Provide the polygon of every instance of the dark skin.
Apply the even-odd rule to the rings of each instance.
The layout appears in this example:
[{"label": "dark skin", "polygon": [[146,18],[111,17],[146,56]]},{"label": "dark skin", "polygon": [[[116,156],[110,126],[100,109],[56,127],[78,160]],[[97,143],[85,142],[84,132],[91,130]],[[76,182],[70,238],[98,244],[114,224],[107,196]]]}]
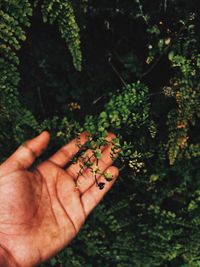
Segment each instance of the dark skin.
[{"label": "dark skin", "polygon": [[[29,170],[35,160],[47,146],[50,138],[49,132],[43,132],[42,134],[20,146],[0,167],[0,262],[1,267],[14,267],[12,266],[28,267],[35,266],[48,259],[66,246],[76,236],[88,215],[101,200],[106,193],[112,186],[118,175],[118,168],[111,166],[112,162],[110,155],[112,145],[110,144],[102,149],[102,158],[99,160],[98,165],[102,172],[107,171],[113,175],[113,180],[107,183],[103,177],[97,177],[98,181],[106,183],[104,189],[100,190],[96,185],[92,174],[90,170],[85,170],[84,175],[79,177],[77,182],[77,174],[80,168],[79,162],[73,164],[67,169],[64,167],[73,157],[78,151],[77,140],[73,140],[59,150],[47,160],[40,164],[31,171]],[[81,145],[87,141],[87,133],[82,133],[80,139]],[[109,134],[106,140],[110,141],[116,136]],[[87,150],[86,155],[91,156],[93,151]]]}]

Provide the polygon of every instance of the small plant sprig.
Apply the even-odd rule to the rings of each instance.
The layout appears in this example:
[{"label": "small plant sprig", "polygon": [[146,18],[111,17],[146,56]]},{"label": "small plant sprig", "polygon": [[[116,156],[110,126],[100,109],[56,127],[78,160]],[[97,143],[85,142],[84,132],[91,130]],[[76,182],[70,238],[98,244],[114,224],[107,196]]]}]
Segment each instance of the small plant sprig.
[{"label": "small plant sprig", "polygon": [[[110,156],[114,162],[117,156],[117,151],[119,147],[117,143],[114,142],[117,140],[113,139],[112,141],[108,141],[106,138],[109,134],[104,132],[103,137],[101,133],[99,133],[96,135],[88,133],[87,137],[88,141],[85,144],[81,145],[80,142],[80,136],[78,135],[77,137],[78,143],[77,145],[79,149],[79,151],[75,157],[73,158],[72,163],[80,162],[80,169],[77,174],[76,184],[76,188],[78,188],[78,180],[80,176],[84,176],[85,169],[86,170],[90,170],[93,175],[96,184],[101,191],[104,187],[106,182],[99,182],[98,180],[98,176],[100,176],[104,177],[105,181],[109,182],[113,180],[113,176],[112,175],[109,171],[103,172],[102,171],[99,166],[99,160],[101,160],[102,156],[102,148],[108,145],[112,145],[113,147]],[[88,156],[87,157],[86,152],[89,148],[92,152],[92,155]]]}]

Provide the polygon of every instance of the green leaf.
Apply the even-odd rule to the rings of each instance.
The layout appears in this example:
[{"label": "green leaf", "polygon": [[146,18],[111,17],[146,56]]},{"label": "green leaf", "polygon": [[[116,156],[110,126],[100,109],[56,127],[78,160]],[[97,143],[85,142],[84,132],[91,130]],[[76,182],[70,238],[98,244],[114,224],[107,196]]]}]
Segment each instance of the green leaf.
[{"label": "green leaf", "polygon": [[97,149],[94,154],[94,157],[98,159],[100,159],[102,157],[101,150],[99,149]]}]

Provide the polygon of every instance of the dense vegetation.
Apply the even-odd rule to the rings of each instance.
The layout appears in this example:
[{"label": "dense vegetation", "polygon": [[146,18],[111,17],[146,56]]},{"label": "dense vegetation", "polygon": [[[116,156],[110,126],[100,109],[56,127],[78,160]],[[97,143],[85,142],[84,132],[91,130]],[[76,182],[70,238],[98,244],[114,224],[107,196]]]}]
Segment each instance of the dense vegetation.
[{"label": "dense vegetation", "polygon": [[174,0],[125,0],[94,1],[80,0],[44,0],[40,1],[16,0],[0,0],[0,158],[2,162],[21,142],[47,128],[52,134],[51,145],[45,156],[54,151],[81,131],[86,130],[103,136],[106,131],[111,131],[118,135],[118,140],[122,147],[120,157],[116,163],[122,171],[115,187],[102,204],[97,208],[72,244],[44,266],[101,267],[141,267],[171,266],[176,267],[200,267],[200,191],[200,134],[200,24],[198,1]]}]

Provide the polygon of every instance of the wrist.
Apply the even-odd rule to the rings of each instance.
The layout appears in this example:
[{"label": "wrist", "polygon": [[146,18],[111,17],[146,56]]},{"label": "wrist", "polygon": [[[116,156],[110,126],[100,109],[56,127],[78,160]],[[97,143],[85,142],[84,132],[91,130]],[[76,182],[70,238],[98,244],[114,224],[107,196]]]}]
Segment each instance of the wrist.
[{"label": "wrist", "polygon": [[19,267],[16,263],[14,259],[10,253],[4,248],[0,245],[0,266],[3,267]]}]

